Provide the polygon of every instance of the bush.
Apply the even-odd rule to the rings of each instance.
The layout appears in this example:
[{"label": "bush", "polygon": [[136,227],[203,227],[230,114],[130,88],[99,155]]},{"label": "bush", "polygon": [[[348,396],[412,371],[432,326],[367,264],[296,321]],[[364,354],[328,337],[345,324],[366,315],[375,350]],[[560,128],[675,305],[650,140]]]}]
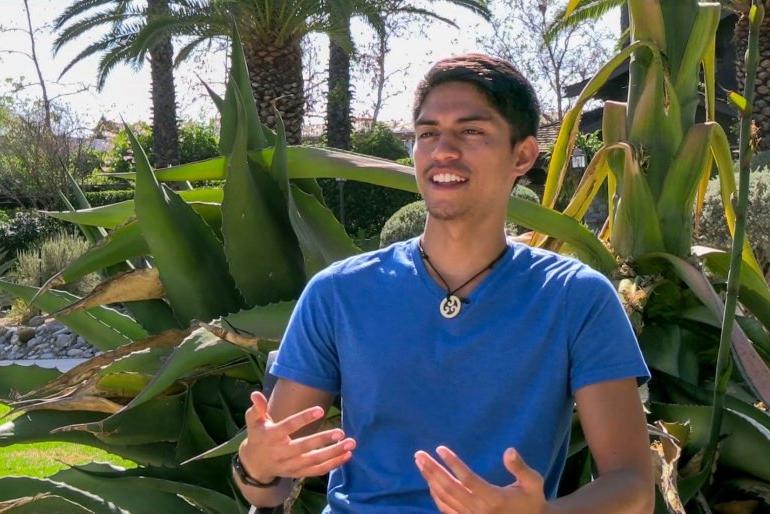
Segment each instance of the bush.
[{"label": "bush", "polygon": [[96,191],[84,192],[86,198],[91,205],[95,207],[133,199],[134,197],[134,192],[133,188],[128,190],[116,190]]},{"label": "bush", "polygon": [[31,247],[42,239],[55,233],[66,224],[32,210],[18,210],[9,221],[0,224],[0,247],[8,252],[7,258],[13,258],[18,252]]},{"label": "bush", "polygon": [[751,162],[751,167],[752,171],[758,171],[764,169],[770,169],[770,150],[765,151],[757,153],[753,158]]},{"label": "bush", "polygon": [[[213,125],[196,122],[189,122],[181,125],[179,129],[180,147],[180,163],[187,163],[219,156],[218,145],[218,136]],[[133,172],[133,155],[126,131],[122,129],[115,137],[113,141],[113,147],[105,156],[103,167],[107,172],[118,173]],[[152,141],[153,135],[151,126],[145,123],[139,123],[131,127],[135,135],[146,152],[151,163],[155,161],[154,155],[152,151]]]},{"label": "bush", "polygon": [[[17,259],[13,269],[8,275],[15,281],[20,284],[39,287],[55,274],[60,271],[88,250],[89,246],[85,240],[69,232],[62,230],[33,247],[18,252]],[[60,288],[78,295],[88,294],[98,283],[100,277],[93,273],[76,282],[64,285]]]},{"label": "bush", "polygon": [[[425,224],[427,212],[424,200],[419,200],[406,205],[394,213],[387,221],[384,225],[380,234],[380,248],[384,247],[398,241],[402,241],[417,236],[422,233]],[[539,203],[539,198],[535,193],[526,187],[517,185],[513,191],[513,195],[526,200]],[[509,235],[517,235],[522,229],[514,224],[506,223],[506,230]]]},{"label": "bush", "polygon": [[[757,255],[758,260],[766,275],[770,274],[770,166],[750,173],[749,198],[749,203],[747,207],[747,234]],[[707,190],[699,232],[696,237],[696,241],[700,244],[730,251],[731,238],[727,229],[720,193],[718,177],[710,181]]]},{"label": "bush", "polygon": [[377,123],[371,128],[366,130],[353,133],[351,137],[351,143],[352,151],[368,155],[394,160],[410,157],[404,145],[387,126],[381,123]]}]

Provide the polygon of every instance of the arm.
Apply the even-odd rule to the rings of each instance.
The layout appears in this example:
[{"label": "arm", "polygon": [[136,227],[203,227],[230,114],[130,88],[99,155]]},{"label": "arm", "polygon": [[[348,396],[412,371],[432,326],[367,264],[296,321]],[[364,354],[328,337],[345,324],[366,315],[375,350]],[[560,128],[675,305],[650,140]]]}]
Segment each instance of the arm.
[{"label": "arm", "polygon": [[289,496],[294,478],[323,475],[347,461],[355,444],[351,439],[346,439],[343,432],[339,429],[316,432],[322,422],[324,414],[334,399],[330,393],[286,380],[279,380],[271,396],[269,406],[261,393],[252,393],[253,406],[246,411],[247,438],[239,447],[239,454],[243,467],[250,476],[263,483],[271,482],[275,476],[283,477],[275,486],[264,488],[255,487],[242,483],[234,473],[234,480],[243,495],[252,505],[268,507],[280,505]]},{"label": "arm", "polygon": [[594,481],[575,492],[552,502],[546,512],[556,514],[564,513],[575,514],[602,514],[606,513],[649,514],[654,510],[654,480],[645,418],[634,378],[599,383],[583,387],[576,392],[575,398],[582,428],[598,470],[598,476]]}]

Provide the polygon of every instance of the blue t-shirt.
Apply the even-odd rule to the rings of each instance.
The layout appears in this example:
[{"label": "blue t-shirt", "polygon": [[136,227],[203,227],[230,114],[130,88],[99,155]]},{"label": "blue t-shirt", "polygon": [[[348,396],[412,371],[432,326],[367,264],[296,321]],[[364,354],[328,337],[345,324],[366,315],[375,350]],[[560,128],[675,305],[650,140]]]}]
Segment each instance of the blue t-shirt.
[{"label": "blue t-shirt", "polygon": [[575,392],[583,386],[603,381],[633,377],[644,381],[650,376],[629,321],[610,282],[605,277],[573,259],[513,242],[495,267],[471,293],[457,318],[444,319],[438,309],[446,293],[426,271],[415,239],[337,262],[311,279],[296,306],[271,372],[275,375],[342,396],[342,429],[358,443],[351,460],[330,474],[327,512],[364,514],[433,513],[438,511],[414,462],[414,452],[421,449],[434,454],[437,445],[447,445],[488,482],[502,486],[515,481],[502,462],[504,449],[515,446],[526,462],[545,477],[545,495],[554,498],[566,458]]}]

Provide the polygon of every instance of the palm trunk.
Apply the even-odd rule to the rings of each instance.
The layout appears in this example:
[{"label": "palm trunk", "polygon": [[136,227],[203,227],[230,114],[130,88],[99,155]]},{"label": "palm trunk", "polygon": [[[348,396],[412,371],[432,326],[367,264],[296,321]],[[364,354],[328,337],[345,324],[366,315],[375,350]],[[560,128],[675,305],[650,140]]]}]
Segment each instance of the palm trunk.
[{"label": "palm trunk", "polygon": [[[173,72],[173,48],[170,38],[165,39],[149,50],[151,64],[151,85],[153,109],[153,152],[155,156],[153,164],[157,169],[179,164],[180,158],[179,136],[176,113],[175,90]],[[148,18],[168,13],[168,0],[148,0]]]},{"label": "palm trunk", "polygon": [[[334,41],[330,38],[329,71],[329,81],[327,103],[326,131],[329,146],[340,149],[349,150],[351,146],[351,133],[352,127],[350,113],[351,96],[350,87],[350,55]],[[345,27],[349,38],[350,25],[349,20]]]},{"label": "palm trunk", "polygon": [[301,143],[301,131],[304,113],[304,89],[302,73],[302,53],[299,39],[279,45],[261,42],[246,36],[249,32],[243,31],[244,36],[243,45],[251,83],[260,117],[263,123],[272,128],[276,121],[273,109],[273,102],[280,113],[285,126],[287,142],[294,145]]},{"label": "palm trunk", "polygon": [[[770,16],[765,15],[759,34],[759,59],[755,95],[753,119],[757,126],[760,135],[758,150],[763,151],[770,150]],[[741,13],[735,27],[734,40],[736,47],[736,77],[739,91],[743,89],[746,75],[744,58],[748,39],[748,18],[747,13]]]}]

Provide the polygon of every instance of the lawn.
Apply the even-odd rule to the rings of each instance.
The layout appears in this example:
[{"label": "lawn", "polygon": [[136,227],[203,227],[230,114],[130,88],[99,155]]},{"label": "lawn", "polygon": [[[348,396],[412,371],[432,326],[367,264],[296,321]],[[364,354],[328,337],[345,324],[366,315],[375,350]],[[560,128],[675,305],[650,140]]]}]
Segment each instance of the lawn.
[{"label": "lawn", "polygon": [[[135,467],[134,463],[100,449],[72,443],[42,442],[44,443],[17,444],[4,447],[0,447],[0,477],[16,475],[22,475],[42,478],[49,476],[71,465],[84,464],[95,461],[106,462],[125,467]],[[0,425],[9,420],[2,418],[11,410],[6,405],[0,404]]]}]

